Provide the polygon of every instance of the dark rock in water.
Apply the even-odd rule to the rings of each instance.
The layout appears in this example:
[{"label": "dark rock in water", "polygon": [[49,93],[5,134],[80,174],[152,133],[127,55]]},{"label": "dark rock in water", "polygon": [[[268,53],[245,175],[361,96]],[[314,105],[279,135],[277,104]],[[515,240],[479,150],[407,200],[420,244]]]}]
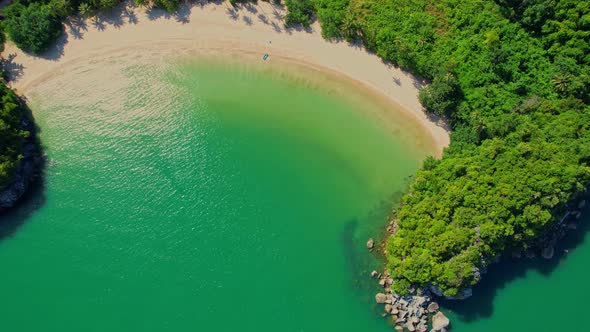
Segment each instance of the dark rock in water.
[{"label": "dark rock in water", "polygon": [[579,202],[578,207],[579,209],[583,209],[586,205],[586,201],[584,200],[583,200]]},{"label": "dark rock in water", "polygon": [[432,317],[432,330],[435,331],[445,331],[448,326],[449,326],[450,322],[448,318],[441,312],[440,311]]},{"label": "dark rock in water", "polygon": [[378,304],[385,304],[387,300],[387,295],[382,293],[378,293],[377,295],[376,293],[375,299]]},{"label": "dark rock in water", "polygon": [[366,245],[368,249],[373,249],[375,244],[374,240],[371,238],[367,241],[367,244]]},{"label": "dark rock in water", "polygon": [[535,258],[536,256],[533,250],[529,249],[525,251],[525,256],[530,259]]},{"label": "dark rock in water", "polygon": [[542,252],[541,256],[546,259],[551,259],[554,255],[554,247],[550,245],[542,250]]},{"label": "dark rock in water", "polygon": [[428,306],[427,308],[428,312],[433,313],[439,310],[439,306],[438,303],[434,302],[431,302]]}]

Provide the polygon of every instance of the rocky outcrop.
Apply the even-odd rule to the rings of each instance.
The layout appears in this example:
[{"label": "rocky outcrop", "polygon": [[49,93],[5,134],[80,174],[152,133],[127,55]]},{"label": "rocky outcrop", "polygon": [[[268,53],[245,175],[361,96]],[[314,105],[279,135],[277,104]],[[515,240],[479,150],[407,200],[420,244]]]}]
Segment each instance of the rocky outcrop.
[{"label": "rocky outcrop", "polygon": [[550,245],[546,247],[542,250],[541,256],[546,259],[551,259],[554,255],[554,249],[553,245]]},{"label": "rocky outcrop", "polygon": [[444,297],[445,299],[454,300],[461,300],[466,299],[472,296],[473,292],[471,288],[469,288],[461,290],[457,296],[453,297],[444,296],[443,291],[438,288],[438,286],[434,285],[430,285],[429,290],[434,294],[439,297]]},{"label": "rocky outcrop", "polygon": [[386,303],[388,299],[387,295],[382,293],[377,293],[375,297],[376,303],[380,304],[384,304]]},{"label": "rocky outcrop", "polygon": [[0,192],[0,212],[14,206],[25,193],[30,186],[41,174],[44,162],[39,145],[36,138],[36,132],[34,124],[27,116],[23,115],[21,122],[22,128],[30,132],[31,134],[24,144],[22,154],[23,158],[21,159],[12,179]]},{"label": "rocky outcrop", "polygon": [[450,320],[441,312],[439,310],[439,312],[435,314],[432,318],[432,331],[440,332],[444,332],[450,324]]},{"label": "rocky outcrop", "polygon": [[[384,304],[384,316],[389,316],[397,331],[409,331],[426,332],[428,328],[428,321],[429,315],[438,309],[438,305],[431,301],[430,293],[425,290],[413,290],[414,295],[403,296],[393,293],[391,287],[394,282],[388,273],[384,271],[383,276],[380,280],[380,284],[384,289],[385,293],[378,293],[375,298],[377,303]],[[428,308],[434,308],[433,303],[437,309],[430,312]]]},{"label": "rocky outcrop", "polygon": [[427,307],[427,311],[430,313],[434,313],[438,311],[439,310],[439,306],[437,302],[431,302]]}]

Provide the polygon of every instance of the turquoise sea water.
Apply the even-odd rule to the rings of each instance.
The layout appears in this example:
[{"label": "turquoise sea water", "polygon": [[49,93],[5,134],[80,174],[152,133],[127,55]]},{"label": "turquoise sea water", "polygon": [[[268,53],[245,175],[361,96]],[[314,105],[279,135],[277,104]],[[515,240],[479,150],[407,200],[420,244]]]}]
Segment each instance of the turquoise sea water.
[{"label": "turquoise sea water", "polygon": [[[114,93],[83,97],[97,85],[83,87],[75,82],[55,83],[56,95],[46,91],[33,98],[33,108],[50,161],[44,186],[13,213],[2,217],[0,248],[0,308],[4,331],[392,331],[374,303],[375,286],[367,275],[381,263],[363,248],[368,237],[381,234],[388,211],[427,152],[404,118],[396,116],[356,87],[311,71],[296,73],[241,64],[191,60],[179,62],[164,70],[130,65],[124,73],[131,83]],[[473,299],[461,304],[445,303],[456,331],[580,331],[577,319],[584,313],[578,305],[590,291],[585,283],[590,246],[579,237],[563,245],[579,247],[553,262],[504,264],[493,267]],[[550,306],[558,320],[539,313]]]}]

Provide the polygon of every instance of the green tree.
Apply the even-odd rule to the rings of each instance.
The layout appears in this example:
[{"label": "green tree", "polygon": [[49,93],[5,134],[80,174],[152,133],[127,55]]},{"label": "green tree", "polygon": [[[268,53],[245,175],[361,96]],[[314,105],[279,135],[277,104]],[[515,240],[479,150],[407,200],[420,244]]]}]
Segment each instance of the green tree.
[{"label": "green tree", "polygon": [[61,35],[63,28],[60,18],[53,13],[48,5],[37,3],[33,3],[28,6],[25,6],[17,2],[5,8],[5,16],[4,27],[11,40],[20,48],[33,53],[38,54],[44,51]]}]

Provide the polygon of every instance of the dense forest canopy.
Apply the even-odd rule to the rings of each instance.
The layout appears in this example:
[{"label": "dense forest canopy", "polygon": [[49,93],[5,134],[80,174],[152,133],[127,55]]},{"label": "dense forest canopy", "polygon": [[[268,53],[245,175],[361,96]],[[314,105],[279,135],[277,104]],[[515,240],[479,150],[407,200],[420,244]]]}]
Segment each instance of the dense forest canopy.
[{"label": "dense forest canopy", "polygon": [[[387,243],[388,267],[396,279],[395,290],[402,293],[412,286],[436,286],[448,296],[454,296],[479,281],[482,269],[497,257],[509,251],[527,249],[534,239],[556,224],[571,198],[586,191],[590,182],[590,96],[590,0],[284,0],[287,9],[286,24],[310,25],[315,16],[320,21],[324,38],[359,41],[382,58],[432,82],[420,92],[420,100],[427,111],[447,117],[453,129],[451,144],[440,161],[429,157],[415,176],[398,212],[398,231]],[[60,0],[28,1],[19,0],[5,10],[4,28],[17,46],[34,53],[42,52],[61,32],[61,23],[67,16],[78,12],[86,16],[116,5],[120,0]],[[7,175],[15,161],[21,132],[2,129],[2,134],[16,150],[2,151],[9,163],[1,169]],[[178,0],[136,0],[136,5],[154,5],[173,11],[178,7]],[[13,109],[8,92],[4,91],[3,110]],[[9,129],[11,118],[3,119]]]},{"label": "dense forest canopy", "polygon": [[314,0],[325,38],[361,39],[367,48],[383,58],[426,78],[433,82],[420,92],[420,99],[427,111],[448,117],[453,128],[452,141],[442,160],[428,159],[416,175],[400,208],[397,234],[387,244],[388,266],[398,280],[395,289],[403,293],[411,284],[423,286],[433,284],[450,297],[479,281],[481,270],[495,258],[508,251],[526,249],[534,239],[555,224],[564,212],[565,204],[575,195],[585,191],[590,181],[590,110],[588,106],[590,81],[590,1],[558,0],[517,1],[423,0]]},{"label": "dense forest canopy", "polygon": [[20,106],[20,102],[14,92],[10,89],[2,82],[0,82],[0,191],[4,189],[6,185],[10,182],[12,176],[15,171],[22,156],[23,145],[26,139],[32,133],[22,129],[21,120],[23,114]]}]

